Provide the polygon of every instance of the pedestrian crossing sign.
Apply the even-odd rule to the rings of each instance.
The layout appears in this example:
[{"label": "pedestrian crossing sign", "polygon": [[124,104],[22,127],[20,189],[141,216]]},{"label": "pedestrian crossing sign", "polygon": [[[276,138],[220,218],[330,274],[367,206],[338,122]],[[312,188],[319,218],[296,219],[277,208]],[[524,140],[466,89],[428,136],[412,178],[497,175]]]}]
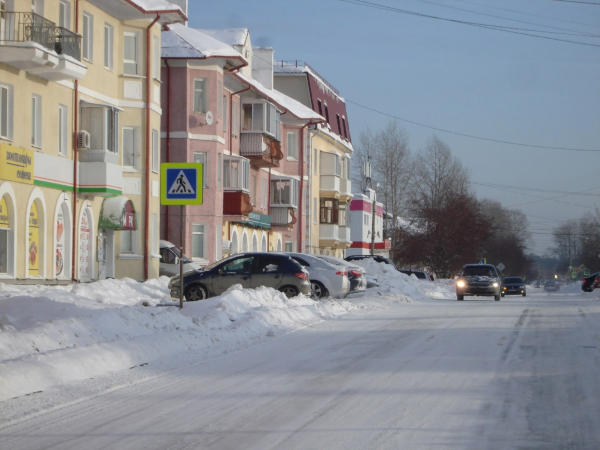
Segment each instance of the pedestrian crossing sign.
[{"label": "pedestrian crossing sign", "polygon": [[199,205],[203,203],[203,164],[199,163],[163,163],[161,166],[161,205]]}]

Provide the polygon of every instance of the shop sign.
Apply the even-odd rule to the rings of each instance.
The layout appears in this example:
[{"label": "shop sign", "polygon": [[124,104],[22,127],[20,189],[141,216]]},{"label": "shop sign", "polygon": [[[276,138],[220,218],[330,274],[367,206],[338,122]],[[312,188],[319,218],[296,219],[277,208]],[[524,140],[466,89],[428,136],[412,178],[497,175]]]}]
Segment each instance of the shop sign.
[{"label": "shop sign", "polygon": [[271,227],[271,216],[255,212],[250,212],[248,218],[249,216],[248,224],[263,228],[270,229]]},{"label": "shop sign", "polygon": [[0,144],[0,179],[29,184],[34,184],[34,170],[33,166],[34,158],[34,152],[32,151],[4,144]]},{"label": "shop sign", "polygon": [[63,211],[62,211],[57,215],[56,231],[55,244],[56,248],[55,263],[55,268],[56,276],[60,276],[62,274],[64,265],[64,256],[65,242],[64,225],[65,227]]},{"label": "shop sign", "polygon": [[0,198],[0,228],[9,228],[10,221],[9,218],[9,213],[5,199],[4,200],[4,197]]},{"label": "shop sign", "polygon": [[29,213],[29,226],[28,249],[28,262],[29,274],[36,277],[39,273],[39,260],[38,256],[39,252],[39,220],[37,207],[35,203],[33,203]]}]

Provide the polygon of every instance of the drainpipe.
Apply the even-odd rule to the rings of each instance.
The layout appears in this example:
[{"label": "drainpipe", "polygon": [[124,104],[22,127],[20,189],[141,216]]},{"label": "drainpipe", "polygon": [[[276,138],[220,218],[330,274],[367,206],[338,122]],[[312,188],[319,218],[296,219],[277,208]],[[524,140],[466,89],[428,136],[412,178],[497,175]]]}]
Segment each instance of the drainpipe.
[{"label": "drainpipe", "polygon": [[150,155],[151,127],[150,129],[150,91],[152,79],[152,74],[150,68],[151,44],[151,29],[160,18],[161,14],[157,13],[156,17],[146,29],[146,140],[145,144],[146,166],[145,206],[144,221],[144,279],[148,280],[149,251],[148,247],[149,243],[149,219],[150,215],[149,211],[150,177],[151,170]]},{"label": "drainpipe", "polygon": [[[73,117],[74,126],[73,141],[73,209],[72,232],[72,255],[71,259],[72,273],[72,281],[76,282],[76,245],[77,235],[76,231],[77,225],[76,215],[77,209],[77,189],[78,163],[77,138],[79,113],[78,96],[78,80],[74,80],[74,106]],[[78,34],[79,26],[79,0],[76,0],[75,5],[75,33]]]}]

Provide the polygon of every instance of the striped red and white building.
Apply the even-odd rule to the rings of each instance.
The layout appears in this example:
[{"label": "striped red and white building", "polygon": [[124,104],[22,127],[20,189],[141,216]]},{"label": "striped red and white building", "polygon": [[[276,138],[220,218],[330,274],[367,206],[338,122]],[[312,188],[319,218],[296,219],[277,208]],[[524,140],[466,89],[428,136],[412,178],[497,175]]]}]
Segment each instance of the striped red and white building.
[{"label": "striped red and white building", "polygon": [[350,247],[346,251],[346,256],[357,255],[366,255],[370,254],[371,250],[373,227],[373,204],[375,201],[375,217],[374,232],[375,236],[374,245],[374,253],[383,256],[389,256],[390,240],[384,240],[383,235],[384,211],[382,203],[376,201],[376,192],[370,189],[366,189],[363,194],[355,194],[350,205],[350,235],[352,243]]}]

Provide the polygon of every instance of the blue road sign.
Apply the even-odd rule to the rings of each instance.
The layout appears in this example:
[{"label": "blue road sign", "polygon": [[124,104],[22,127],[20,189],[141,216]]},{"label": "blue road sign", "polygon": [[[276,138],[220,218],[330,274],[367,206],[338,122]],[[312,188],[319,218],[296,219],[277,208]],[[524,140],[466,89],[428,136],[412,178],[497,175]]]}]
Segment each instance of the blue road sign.
[{"label": "blue road sign", "polygon": [[161,166],[161,204],[166,205],[183,205],[202,204],[203,198],[202,192],[203,186],[203,165],[200,163],[163,163]]}]

